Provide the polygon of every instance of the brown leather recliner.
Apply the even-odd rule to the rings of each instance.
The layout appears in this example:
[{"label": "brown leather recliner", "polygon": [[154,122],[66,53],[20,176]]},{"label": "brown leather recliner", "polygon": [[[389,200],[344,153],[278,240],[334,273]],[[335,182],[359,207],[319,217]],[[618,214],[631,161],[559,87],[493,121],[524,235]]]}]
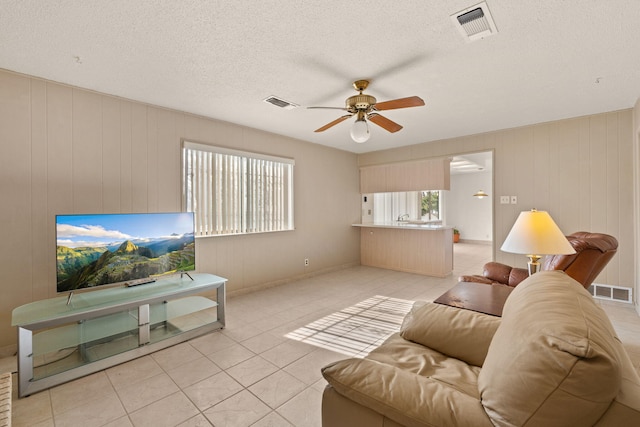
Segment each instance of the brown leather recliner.
[{"label": "brown leather recliner", "polygon": [[[540,270],[563,270],[571,277],[582,284],[586,288],[588,288],[614,255],[617,251],[618,241],[612,236],[600,233],[576,232],[566,237],[577,253],[570,255],[551,255],[546,257]],[[516,268],[496,262],[490,262],[484,265],[483,275],[460,276],[458,281],[491,284],[500,284],[514,287],[529,276],[527,270],[522,268]]]}]

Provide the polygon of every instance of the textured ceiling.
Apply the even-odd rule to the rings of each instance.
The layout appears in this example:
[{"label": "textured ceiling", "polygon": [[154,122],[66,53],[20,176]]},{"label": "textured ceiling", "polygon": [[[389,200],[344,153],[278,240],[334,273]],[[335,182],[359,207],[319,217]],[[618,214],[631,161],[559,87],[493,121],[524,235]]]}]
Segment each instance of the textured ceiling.
[{"label": "textured ceiling", "polygon": [[[364,152],[632,107],[640,93],[640,0],[486,0],[499,33],[479,41],[466,43],[449,16],[479,2],[472,0],[421,0],[350,2],[334,0],[301,1],[293,0],[214,1],[208,0],[68,0],[64,1],[0,0],[0,68],[11,70],[148,103],[211,117],[353,152]],[[415,95],[424,98],[427,106],[383,112],[405,128],[393,135],[372,124],[372,136],[366,143],[356,144],[349,138],[350,119],[320,134],[312,131],[343,114],[337,110],[307,110],[304,106],[343,106],[345,98],[356,93],[350,86],[355,79],[372,79],[367,93],[381,101]],[[272,94],[302,106],[294,110],[281,109],[261,101]]]}]

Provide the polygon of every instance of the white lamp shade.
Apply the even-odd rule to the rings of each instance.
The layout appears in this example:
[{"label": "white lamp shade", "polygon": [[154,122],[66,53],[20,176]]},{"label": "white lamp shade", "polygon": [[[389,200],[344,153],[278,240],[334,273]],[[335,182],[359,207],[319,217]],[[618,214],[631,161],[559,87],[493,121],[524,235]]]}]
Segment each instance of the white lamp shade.
[{"label": "white lamp shade", "polygon": [[501,248],[502,251],[513,253],[531,255],[541,255],[572,254],[576,252],[567,239],[548,213],[545,211],[532,210],[521,212],[504,242]]}]

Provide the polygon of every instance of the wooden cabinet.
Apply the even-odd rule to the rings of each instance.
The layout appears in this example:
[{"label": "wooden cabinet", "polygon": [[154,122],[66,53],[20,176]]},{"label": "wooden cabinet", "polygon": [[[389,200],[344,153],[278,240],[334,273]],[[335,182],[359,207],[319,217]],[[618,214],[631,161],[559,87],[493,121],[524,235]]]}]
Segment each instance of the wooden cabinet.
[{"label": "wooden cabinet", "polygon": [[453,251],[452,228],[428,229],[401,227],[361,227],[361,264],[365,265],[438,277],[445,277],[453,271]]},{"label": "wooden cabinet", "polygon": [[392,164],[360,167],[360,190],[361,194],[372,193],[431,190],[450,190],[450,184],[449,158],[429,159]]}]

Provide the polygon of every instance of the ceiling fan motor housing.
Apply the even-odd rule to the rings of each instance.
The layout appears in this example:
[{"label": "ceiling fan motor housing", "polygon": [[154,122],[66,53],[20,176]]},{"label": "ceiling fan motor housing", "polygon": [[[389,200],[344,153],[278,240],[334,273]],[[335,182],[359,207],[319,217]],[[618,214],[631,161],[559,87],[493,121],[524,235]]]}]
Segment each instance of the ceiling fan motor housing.
[{"label": "ceiling fan motor housing", "polygon": [[[394,133],[402,129],[402,126],[379,114],[378,111],[390,110],[404,108],[421,106],[425,105],[423,100],[419,97],[415,96],[388,101],[378,104],[376,98],[362,93],[369,85],[369,80],[358,80],[353,83],[353,88],[360,93],[346,99],[344,108],[348,113],[314,131],[317,132],[322,132],[351,117],[356,116],[356,120],[353,125],[351,135],[355,142],[363,142],[367,140],[369,135],[367,126],[367,122],[370,121],[389,132]],[[310,108],[335,108],[333,107],[307,107]],[[354,131],[356,127],[359,129],[356,133],[360,134],[355,136]],[[366,136],[362,134],[366,132]]]},{"label": "ceiling fan motor housing", "polygon": [[375,97],[369,95],[363,94],[359,94],[347,98],[346,103],[346,108],[349,110],[367,110],[369,107],[374,105],[377,101]]}]

